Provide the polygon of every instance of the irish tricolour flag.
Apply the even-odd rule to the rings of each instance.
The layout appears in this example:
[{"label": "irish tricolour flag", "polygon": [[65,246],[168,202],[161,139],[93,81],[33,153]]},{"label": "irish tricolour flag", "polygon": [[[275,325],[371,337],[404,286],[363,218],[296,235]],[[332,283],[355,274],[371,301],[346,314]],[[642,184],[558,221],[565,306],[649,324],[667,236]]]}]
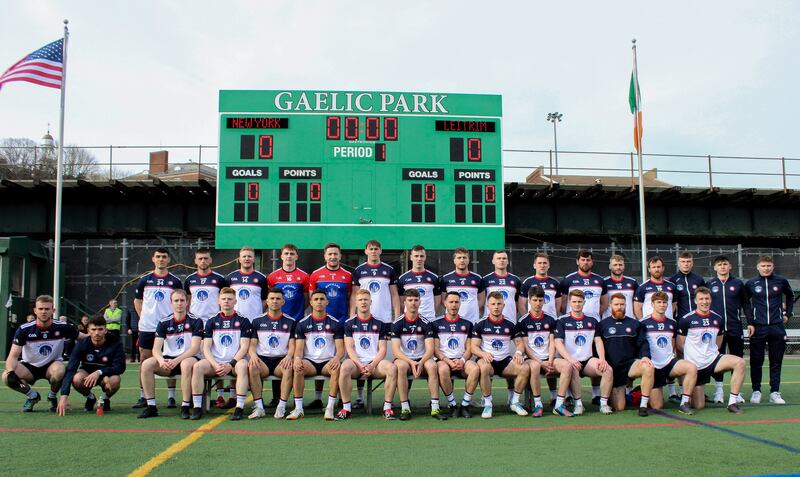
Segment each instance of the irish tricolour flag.
[{"label": "irish tricolour flag", "polygon": [[631,111],[633,115],[634,125],[634,144],[637,152],[641,152],[642,130],[642,121],[641,98],[638,80],[638,76],[635,57],[634,58],[634,67],[631,76],[629,96],[629,102]]}]

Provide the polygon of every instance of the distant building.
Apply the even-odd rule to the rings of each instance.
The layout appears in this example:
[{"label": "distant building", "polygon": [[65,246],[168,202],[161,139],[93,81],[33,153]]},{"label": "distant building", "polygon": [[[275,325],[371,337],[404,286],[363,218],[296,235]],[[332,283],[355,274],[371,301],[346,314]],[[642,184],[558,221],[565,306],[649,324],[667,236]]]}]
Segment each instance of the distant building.
[{"label": "distant building", "polygon": [[147,180],[158,179],[162,181],[196,181],[201,180],[212,181],[216,181],[217,173],[216,169],[205,165],[194,162],[185,162],[169,164],[168,155],[168,151],[156,151],[150,153],[149,169],[135,174],[121,178],[121,180],[126,181]]},{"label": "distant building", "polygon": [[[545,175],[545,169],[543,165],[537,168],[526,177],[526,183],[530,184],[545,185],[558,184],[561,186],[587,186],[602,185],[608,187],[629,187],[638,185],[638,177],[622,176],[602,176],[580,175],[565,175],[559,174],[551,176]],[[673,185],[657,179],[657,169],[652,169],[643,173],[644,188],[671,188]]]}]

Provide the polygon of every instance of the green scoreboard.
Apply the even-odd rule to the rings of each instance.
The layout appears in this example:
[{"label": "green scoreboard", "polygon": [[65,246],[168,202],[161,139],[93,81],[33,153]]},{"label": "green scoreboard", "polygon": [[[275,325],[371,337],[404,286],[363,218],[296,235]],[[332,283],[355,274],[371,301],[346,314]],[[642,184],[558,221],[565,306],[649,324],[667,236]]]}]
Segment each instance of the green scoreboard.
[{"label": "green scoreboard", "polygon": [[245,244],[260,248],[278,248],[289,241],[303,248],[322,248],[326,242],[335,242],[348,249],[361,249],[368,239],[378,239],[385,249],[404,249],[420,243],[430,249],[451,249],[458,246],[482,249],[496,249],[504,247],[504,226],[501,145],[501,95],[429,93],[301,91],[244,91],[222,90],[219,98],[220,130],[217,192],[216,243],[217,248],[238,248]]}]

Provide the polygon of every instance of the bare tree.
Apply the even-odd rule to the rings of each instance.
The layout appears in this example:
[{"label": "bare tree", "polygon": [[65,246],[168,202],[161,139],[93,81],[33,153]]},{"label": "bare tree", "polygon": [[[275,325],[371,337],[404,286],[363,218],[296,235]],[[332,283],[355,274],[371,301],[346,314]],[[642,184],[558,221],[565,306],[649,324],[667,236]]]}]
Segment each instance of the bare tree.
[{"label": "bare tree", "polygon": [[[54,179],[57,175],[57,147],[42,147],[37,145],[35,141],[25,138],[5,138],[0,143],[0,177],[10,179]],[[98,173],[99,169],[95,156],[87,149],[69,145],[64,148],[63,176],[67,178],[80,179],[90,178]]]}]

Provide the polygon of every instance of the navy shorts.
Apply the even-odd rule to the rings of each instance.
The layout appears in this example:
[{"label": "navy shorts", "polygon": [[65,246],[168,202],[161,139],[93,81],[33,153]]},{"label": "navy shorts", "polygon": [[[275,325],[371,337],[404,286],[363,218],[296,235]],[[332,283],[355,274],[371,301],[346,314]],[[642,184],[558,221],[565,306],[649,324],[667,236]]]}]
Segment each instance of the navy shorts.
[{"label": "navy shorts", "polygon": [[719,354],[710,365],[702,369],[698,370],[697,385],[704,385],[709,383],[714,373],[714,369],[722,357],[724,355]]},{"label": "navy shorts", "polygon": [[631,361],[626,363],[621,363],[612,367],[613,371],[613,387],[617,387],[624,386],[627,382],[629,378],[628,374],[631,368],[635,361]]},{"label": "navy shorts", "polygon": [[[260,360],[266,365],[269,371],[270,376],[275,376],[275,370],[283,359],[285,357],[265,357],[259,355]],[[318,375],[321,371],[320,367],[317,371]]]},{"label": "navy shorts", "polygon": [[322,375],[322,371],[325,366],[329,361],[329,360],[319,363],[312,361],[310,361],[315,368],[316,372],[315,376],[317,376]]},{"label": "navy shorts", "polygon": [[656,369],[654,375],[654,388],[660,388],[667,384],[672,370],[679,360],[677,358],[673,358],[667,365],[660,369]]},{"label": "navy shorts", "polygon": [[152,350],[154,345],[155,336],[155,332],[144,332],[140,331],[138,337],[137,346],[141,349]]},{"label": "navy shorts", "polygon": [[47,370],[52,363],[52,362],[40,367],[35,366],[23,361],[19,362],[30,372],[33,377],[33,381],[27,384],[32,384],[37,381],[43,379],[47,379],[46,374]]},{"label": "navy shorts", "polygon": [[588,363],[592,358],[589,358],[589,359],[582,361],[580,361],[581,367],[580,375],[581,377],[585,377],[586,376],[585,371],[585,369]]},{"label": "navy shorts", "polygon": [[[181,365],[179,364],[177,365],[171,369],[167,377],[173,377],[177,376],[181,374]],[[175,357],[168,356],[164,356],[164,359],[167,360],[175,359]]]},{"label": "navy shorts", "polygon": [[501,360],[494,360],[490,363],[493,369],[493,375],[502,376],[503,371],[504,371],[511,361],[513,357],[507,357]]}]

